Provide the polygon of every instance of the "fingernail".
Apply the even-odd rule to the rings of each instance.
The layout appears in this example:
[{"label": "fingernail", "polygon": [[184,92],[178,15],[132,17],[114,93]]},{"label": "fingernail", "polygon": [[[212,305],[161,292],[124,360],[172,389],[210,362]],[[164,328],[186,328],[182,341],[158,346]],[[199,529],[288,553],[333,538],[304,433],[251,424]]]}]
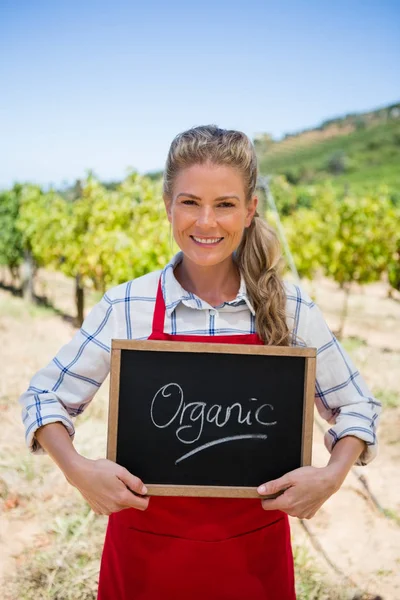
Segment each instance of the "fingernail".
[{"label": "fingernail", "polygon": [[148,491],[146,486],[144,484],[142,487],[142,494],[147,494]]},{"label": "fingernail", "polygon": [[264,494],[266,491],[266,487],[267,486],[263,485],[259,487],[258,486],[257,492],[260,494]]}]

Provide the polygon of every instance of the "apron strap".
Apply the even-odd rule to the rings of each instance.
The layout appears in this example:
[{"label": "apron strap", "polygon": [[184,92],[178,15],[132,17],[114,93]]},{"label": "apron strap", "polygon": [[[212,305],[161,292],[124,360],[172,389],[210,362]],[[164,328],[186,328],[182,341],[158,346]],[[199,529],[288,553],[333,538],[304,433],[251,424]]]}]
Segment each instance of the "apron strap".
[{"label": "apron strap", "polygon": [[158,333],[158,334],[164,335],[164,330],[165,314],[166,310],[165,303],[162,291],[161,280],[161,275],[159,280],[154,311],[153,318],[152,330],[152,334]]}]

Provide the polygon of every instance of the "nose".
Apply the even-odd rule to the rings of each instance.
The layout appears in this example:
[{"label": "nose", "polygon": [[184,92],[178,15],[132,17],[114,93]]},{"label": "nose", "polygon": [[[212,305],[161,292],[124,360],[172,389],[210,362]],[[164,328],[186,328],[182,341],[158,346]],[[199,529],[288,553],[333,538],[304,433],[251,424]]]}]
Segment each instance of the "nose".
[{"label": "nose", "polygon": [[211,206],[202,206],[198,214],[197,223],[199,226],[211,228],[216,224],[215,209]]}]

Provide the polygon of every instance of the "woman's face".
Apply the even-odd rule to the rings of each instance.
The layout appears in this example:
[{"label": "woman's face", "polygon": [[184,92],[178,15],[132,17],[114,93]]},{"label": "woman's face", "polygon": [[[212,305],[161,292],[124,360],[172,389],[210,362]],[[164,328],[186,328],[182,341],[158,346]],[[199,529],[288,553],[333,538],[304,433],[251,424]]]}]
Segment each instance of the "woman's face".
[{"label": "woman's face", "polygon": [[256,210],[257,202],[256,196],[246,205],[243,177],[232,167],[209,164],[198,164],[180,171],[175,180],[171,198],[165,198],[168,219],[172,225],[174,238],[186,257],[199,266],[212,266],[220,263],[229,258],[239,245],[245,228],[249,226]]}]

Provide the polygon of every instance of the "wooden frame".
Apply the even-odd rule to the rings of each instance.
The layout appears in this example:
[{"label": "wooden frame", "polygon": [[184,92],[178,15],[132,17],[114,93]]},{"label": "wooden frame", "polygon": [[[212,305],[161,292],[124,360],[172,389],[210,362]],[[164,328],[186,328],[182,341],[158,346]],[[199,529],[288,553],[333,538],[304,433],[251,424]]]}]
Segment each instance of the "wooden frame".
[{"label": "wooden frame", "polygon": [[[176,352],[213,353],[301,357],[305,358],[304,397],[301,461],[301,466],[311,466],[313,423],[313,413],[315,389],[316,354],[316,348],[269,346],[209,343],[156,341],[150,340],[142,341],[113,339],[111,350],[110,397],[109,407],[108,424],[107,458],[115,462],[117,453],[119,395],[121,356],[121,350],[161,351]],[[149,495],[160,496],[181,496],[247,498],[259,498],[256,488],[250,487],[174,485],[152,484],[146,484]]]}]

